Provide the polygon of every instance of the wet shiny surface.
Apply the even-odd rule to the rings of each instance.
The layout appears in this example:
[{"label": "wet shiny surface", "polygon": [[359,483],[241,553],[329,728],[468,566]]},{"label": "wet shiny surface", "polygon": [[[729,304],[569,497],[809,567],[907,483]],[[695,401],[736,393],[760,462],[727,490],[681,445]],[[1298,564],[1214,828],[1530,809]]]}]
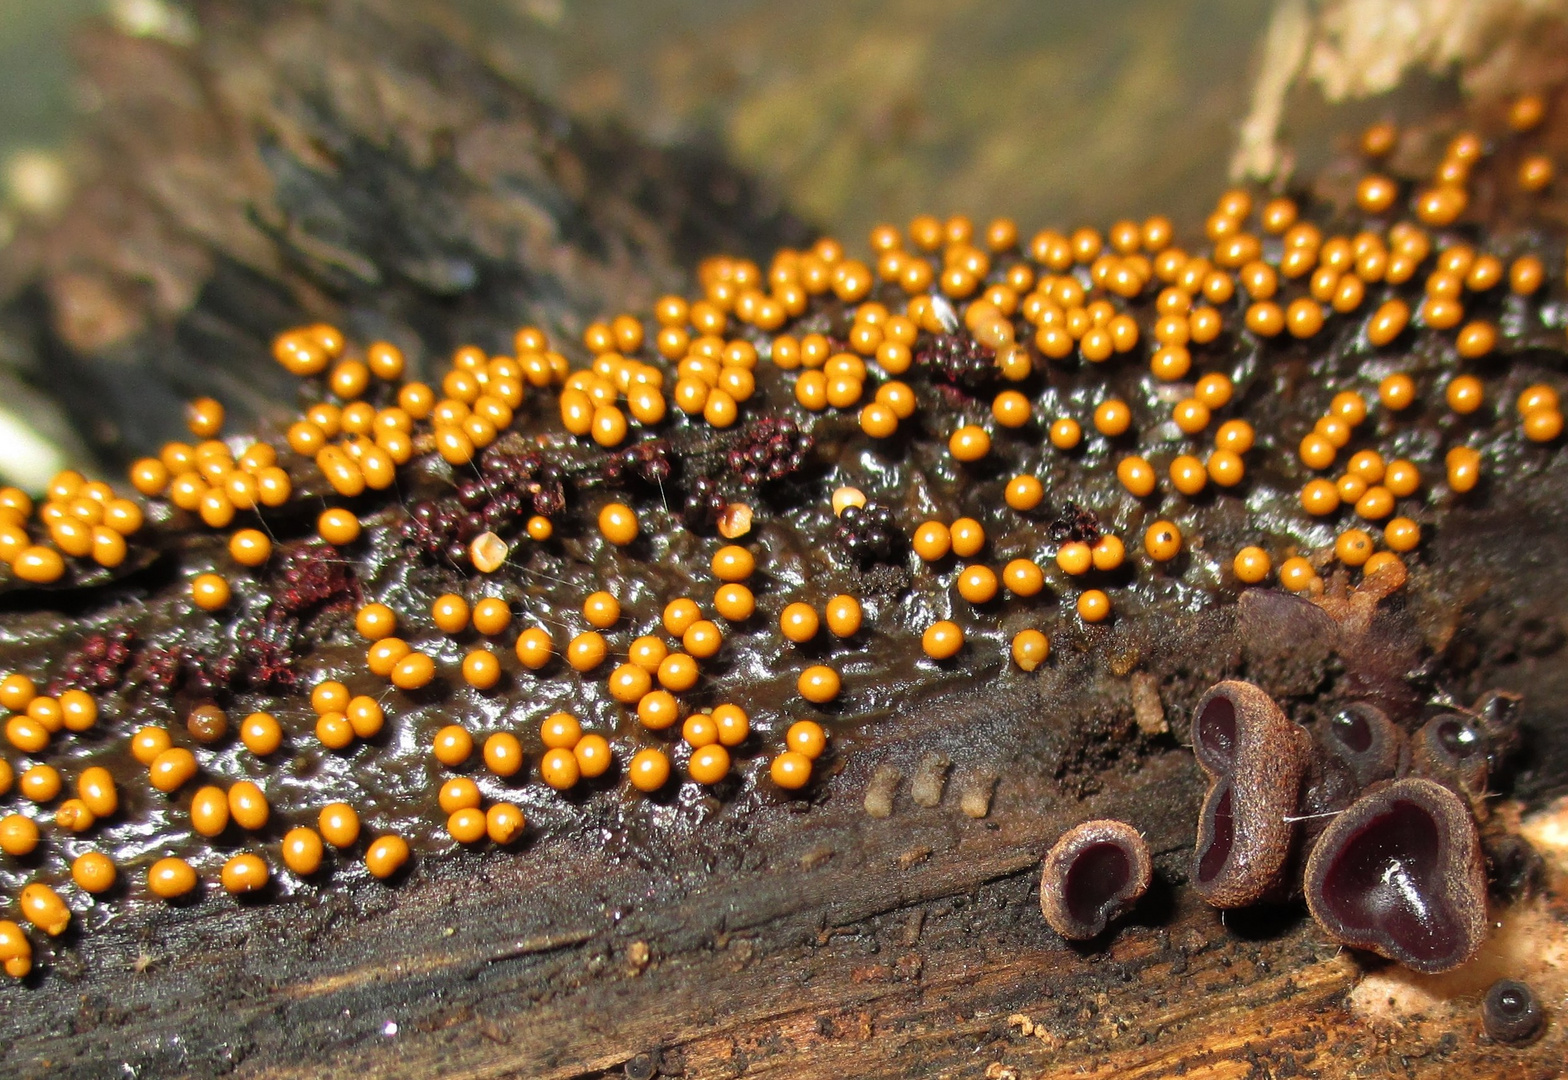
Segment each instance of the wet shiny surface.
[{"label": "wet shiny surface", "polygon": [[1347,841],[1342,855],[1324,881],[1325,896],[1336,916],[1343,920],[1353,933],[1370,937],[1385,934],[1410,954],[1440,956],[1454,949],[1458,933],[1442,901],[1442,871],[1438,864],[1441,840],[1431,814],[1410,803],[1395,803],[1383,815],[1366,823],[1358,835]]}]

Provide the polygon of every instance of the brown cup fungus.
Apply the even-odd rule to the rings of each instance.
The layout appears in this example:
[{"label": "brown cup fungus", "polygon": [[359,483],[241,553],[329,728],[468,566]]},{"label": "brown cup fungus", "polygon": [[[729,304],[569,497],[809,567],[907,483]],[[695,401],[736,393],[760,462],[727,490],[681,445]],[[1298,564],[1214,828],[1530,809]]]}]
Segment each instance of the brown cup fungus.
[{"label": "brown cup fungus", "polygon": [[1470,717],[1459,713],[1445,713],[1431,719],[1412,735],[1408,748],[1409,772],[1414,775],[1430,778],[1456,790],[1467,798],[1478,816],[1485,815],[1485,797],[1489,775],[1489,749],[1487,737]]},{"label": "brown cup fungus", "polygon": [[1100,935],[1111,921],[1132,908],[1147,889],[1152,875],[1152,861],[1144,839],[1132,826],[1116,820],[1092,820],[1072,828],[1058,840],[1044,857],[1040,893],[1042,914],[1053,930],[1068,940],[1086,940]]},{"label": "brown cup fungus", "polygon": [[1463,800],[1446,787],[1429,779],[1409,777],[1374,787],[1333,820],[1316,843],[1306,866],[1305,893],[1311,914],[1326,933],[1341,944],[1372,951],[1423,973],[1448,971],[1476,955],[1485,934],[1485,884],[1479,840],[1474,822]]},{"label": "brown cup fungus", "polygon": [[1294,830],[1293,821],[1311,742],[1304,730],[1287,719],[1269,695],[1252,683],[1230,679],[1213,686],[1200,701],[1194,716],[1192,737],[1197,761],[1212,780],[1200,816],[1193,874],[1194,886],[1210,905],[1225,908],[1246,906],[1276,891],[1291,852]]},{"label": "brown cup fungus", "polygon": [[1334,815],[1348,807],[1368,785],[1395,776],[1405,747],[1404,732],[1391,722],[1383,710],[1365,701],[1345,706],[1311,728],[1316,745],[1296,815],[1302,827],[1298,845],[1307,851]]},{"label": "brown cup fungus", "polygon": [[1325,751],[1338,759],[1345,765],[1359,787],[1363,788],[1377,781],[1392,777],[1396,770],[1404,740],[1402,731],[1392,723],[1382,709],[1369,703],[1357,702],[1346,706],[1335,713],[1320,729],[1320,740]]}]

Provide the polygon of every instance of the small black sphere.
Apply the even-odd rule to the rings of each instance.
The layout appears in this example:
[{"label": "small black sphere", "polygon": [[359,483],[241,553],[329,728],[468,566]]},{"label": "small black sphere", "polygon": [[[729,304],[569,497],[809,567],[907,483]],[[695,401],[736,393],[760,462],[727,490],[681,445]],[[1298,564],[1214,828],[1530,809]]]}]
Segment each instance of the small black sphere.
[{"label": "small black sphere", "polygon": [[1502,979],[1494,983],[1485,996],[1482,1007],[1483,1023],[1487,1034],[1498,1042],[1515,1044],[1527,1042],[1537,1035],[1543,1025],[1544,1017],[1538,997],[1526,983],[1510,979]]},{"label": "small black sphere", "polygon": [[864,567],[877,563],[894,563],[902,556],[901,534],[890,508],[873,501],[861,506],[848,505],[840,515],[835,526],[835,539],[844,561]]},{"label": "small black sphere", "polygon": [[656,1058],[652,1055],[644,1053],[637,1055],[626,1062],[623,1068],[624,1074],[627,1080],[652,1080],[658,1070]]}]

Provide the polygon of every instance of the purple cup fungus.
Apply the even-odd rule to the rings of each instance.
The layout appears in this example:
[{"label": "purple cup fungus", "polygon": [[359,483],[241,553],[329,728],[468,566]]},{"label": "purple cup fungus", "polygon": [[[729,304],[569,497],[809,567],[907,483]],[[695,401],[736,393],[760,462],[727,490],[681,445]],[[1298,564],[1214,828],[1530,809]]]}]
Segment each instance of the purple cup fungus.
[{"label": "purple cup fungus", "polygon": [[1097,937],[1112,920],[1129,910],[1146,891],[1152,879],[1152,862],[1147,846],[1139,832],[1124,822],[1104,819],[1087,821],[1066,832],[1044,857],[1040,892],[1041,910],[1048,924],[1061,936],[1074,941]]},{"label": "purple cup fungus", "polygon": [[1426,974],[1447,971],[1469,960],[1479,949],[1485,935],[1485,880],[1477,828],[1463,800],[1446,786],[1424,778],[1408,777],[1375,786],[1335,818],[1316,843],[1306,865],[1305,891],[1310,913],[1327,935],[1339,943],[1369,950]]},{"label": "purple cup fungus", "polygon": [[1408,773],[1435,780],[1454,789],[1467,798],[1478,818],[1486,815],[1485,797],[1489,776],[1489,747],[1487,738],[1477,723],[1469,716],[1459,713],[1445,713],[1432,718],[1411,736],[1408,751]]},{"label": "purple cup fungus", "polygon": [[1215,685],[1201,698],[1194,716],[1192,736],[1197,761],[1212,780],[1200,816],[1194,863],[1194,884],[1201,896],[1214,907],[1231,908],[1254,903],[1277,891],[1291,853],[1295,830],[1293,821],[1312,742],[1304,729],[1290,721],[1267,693],[1252,683],[1230,679]]},{"label": "purple cup fungus", "polygon": [[1487,1035],[1495,1041],[1510,1044],[1528,1043],[1538,1035],[1544,1024],[1544,1014],[1537,996],[1529,985],[1519,981],[1505,978],[1499,980],[1490,987],[1482,1002],[1482,1021]]}]

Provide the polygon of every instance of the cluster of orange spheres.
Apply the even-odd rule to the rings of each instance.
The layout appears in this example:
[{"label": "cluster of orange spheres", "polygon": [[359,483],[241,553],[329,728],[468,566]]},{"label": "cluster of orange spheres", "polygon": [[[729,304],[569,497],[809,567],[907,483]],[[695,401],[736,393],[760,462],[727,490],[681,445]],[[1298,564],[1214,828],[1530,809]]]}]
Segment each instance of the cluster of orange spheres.
[{"label": "cluster of orange spheres", "polygon": [[317,714],[315,733],[322,746],[335,751],[347,750],[358,740],[374,738],[382,730],[385,720],[385,711],[376,699],[367,695],[353,695],[343,683],[333,680],[326,680],[316,685],[311,692],[311,706]]},{"label": "cluster of orange spheres", "polygon": [[939,562],[951,553],[961,558],[972,558],[985,547],[986,537],[984,526],[974,518],[964,517],[956,520],[950,525],[934,520],[928,520],[916,528],[912,540],[912,545],[915,552],[924,562],[931,563]]},{"label": "cluster of orange spheres", "polygon": [[264,828],[270,819],[270,807],[259,786],[250,781],[237,781],[226,791],[215,785],[205,785],[194,792],[189,811],[192,830],[201,836],[212,838],[221,834],[233,823],[246,831],[256,831]]},{"label": "cluster of orange spheres", "polygon": [[13,673],[0,680],[0,705],[13,713],[5,721],[6,739],[21,753],[36,754],[46,749],[54,735],[62,730],[77,733],[88,731],[96,724],[98,717],[97,703],[91,695],[79,690],[67,690],[56,696],[40,695],[33,681],[24,673]]},{"label": "cluster of orange spheres", "polygon": [[[87,732],[98,722],[98,704],[89,694],[71,689],[54,696],[39,694],[33,681],[24,673],[13,673],[0,680],[0,705],[14,712],[6,721],[7,740],[23,753],[36,754],[45,750],[56,732]],[[76,777],[75,792],[55,807],[53,825],[67,834],[83,835],[120,810],[119,790],[108,769],[90,765]],[[54,766],[34,762],[17,775],[8,761],[0,757],[0,796],[15,788],[22,797],[40,807],[53,802],[65,791],[65,780]],[[38,881],[24,886],[19,898],[23,918],[52,937],[62,933],[70,922],[70,912],[52,888]],[[19,859],[32,855],[41,840],[38,822],[23,813],[12,813],[0,819],[0,851]],[[99,851],[81,851],[72,865],[76,882],[88,892],[101,892],[113,884],[116,874],[113,863]],[[20,978],[31,969],[31,947],[19,925],[12,922],[0,923],[0,960],[9,974]]]},{"label": "cluster of orange spheres", "polygon": [[813,641],[824,623],[834,636],[841,639],[851,638],[860,630],[863,619],[863,607],[853,596],[841,594],[831,598],[820,617],[815,607],[802,601],[791,602],[781,611],[779,622],[782,636],[793,643],[802,644]]},{"label": "cluster of orange spheres", "polygon": [[698,268],[698,279],[706,295],[686,308],[678,298],[665,298],[655,310],[662,325],[658,344],[661,354],[673,361],[683,350],[687,324],[700,335],[722,333],[730,313],[739,321],[770,333],[781,328],[788,318],[805,314],[811,296],[831,293],[846,305],[864,300],[874,283],[870,269],[863,262],[845,257],[841,244],[830,238],[822,238],[806,251],[783,249],[776,253],[765,276],[753,261],[722,256],[705,259]]},{"label": "cluster of orange spheres", "polygon": [[1563,418],[1560,408],[1558,395],[1554,389],[1544,384],[1536,384],[1527,388],[1519,395],[1516,404],[1525,437],[1536,442],[1547,442],[1556,439],[1563,431]]},{"label": "cluster of orange spheres", "polygon": [[[1404,565],[1399,553],[1411,551],[1420,543],[1421,531],[1419,524],[1411,519],[1400,517],[1389,521],[1382,534],[1386,550],[1377,550],[1375,534],[1359,528],[1345,529],[1336,539],[1332,556],[1346,567],[1360,568],[1364,576],[1376,574],[1389,564]],[[1289,591],[1320,596],[1324,588],[1318,566],[1302,555],[1292,555],[1279,566],[1279,583]],[[1273,560],[1267,551],[1257,545],[1249,545],[1237,552],[1232,561],[1232,571],[1237,580],[1253,586],[1265,582],[1273,571]]]},{"label": "cluster of orange spheres", "polygon": [[[603,436],[605,400],[613,410],[615,388],[626,394],[631,415],[643,424],[656,424],[664,418],[671,402],[686,416],[701,416],[712,428],[728,428],[738,420],[739,406],[755,393],[756,349],[750,342],[738,339],[727,341],[716,332],[700,332],[693,338],[687,328],[722,326],[727,320],[716,310],[706,310],[704,304],[689,305],[678,297],[665,296],[655,306],[660,325],[655,346],[666,359],[675,363],[675,381],[669,401],[663,396],[663,373],[658,368],[623,359],[611,352],[598,355],[589,374],[598,383],[585,387],[594,405],[592,432],[581,431],[582,419],[567,427],[575,434],[589,433],[606,446]],[[616,345],[623,347],[641,338],[641,324],[623,315],[612,323]]]},{"label": "cluster of orange spheres", "polygon": [[[82,691],[68,690],[55,697],[39,694],[31,679],[19,672],[0,679],[0,704],[16,711],[6,726],[9,739],[24,752],[39,753],[55,731],[88,731],[98,719],[97,702]],[[242,779],[225,788],[210,784],[197,788],[187,809],[192,833],[212,839],[233,826],[251,833],[267,828],[272,810],[259,784]],[[192,751],[175,745],[167,729],[150,725],[136,730],[129,745],[133,758],[147,767],[150,786],[166,795],[177,792],[200,773]],[[75,795],[58,803],[53,824],[69,833],[82,834],[119,812],[120,795],[111,772],[93,765],[76,776]],[[359,834],[358,816],[347,804],[335,803],[321,810],[320,831],[297,827],[284,838],[284,863],[298,874],[314,873],[320,864],[322,836],[339,848],[355,844]],[[35,881],[24,888],[19,899],[24,918],[51,936],[64,932],[71,914],[51,887]],[[54,801],[63,792],[63,779],[54,767],[35,763],[16,778],[8,762],[0,761],[0,795],[17,785],[24,796],[40,804]],[[198,874],[186,859],[164,856],[149,867],[145,881],[150,895],[175,900],[191,893],[199,884]],[[223,888],[235,896],[265,887],[272,874],[267,862],[257,854],[242,851],[225,860],[218,877]],[[115,885],[120,873],[109,855],[91,849],[78,853],[71,863],[72,881],[87,894],[101,894]],[[0,850],[17,857],[32,854],[39,842],[38,825],[30,818],[14,813],[0,821]],[[281,744],[281,729],[271,715],[257,712],[244,719],[240,734],[244,746],[259,757],[275,752]],[[31,969],[31,948],[17,923],[0,923],[0,958],[9,974],[19,977]],[[312,695],[319,709],[347,709],[364,723],[362,712],[379,720],[379,709],[371,699],[350,699],[341,684],[324,683]],[[398,837],[383,837],[367,849],[366,864],[378,876],[389,875],[408,858],[407,845]],[[201,742],[215,741],[228,729],[223,711],[207,706],[194,710],[186,722],[193,738]]]},{"label": "cluster of orange spheres", "polygon": [[592,779],[603,775],[612,765],[612,754],[607,739],[596,733],[584,733],[578,719],[570,713],[556,712],[541,723],[541,739],[546,749],[540,761],[540,776],[547,784],[558,791],[570,789],[582,779]]},{"label": "cluster of orange spheres", "polygon": [[750,732],[749,717],[738,705],[725,703],[717,706],[707,713],[695,713],[687,717],[682,725],[681,737],[690,749],[687,771],[693,781],[706,785],[717,784],[729,774],[731,766],[730,750],[745,741]]},{"label": "cluster of orange spheres", "polygon": [[827,748],[827,737],[821,725],[811,720],[798,720],[786,732],[786,749],[771,760],[770,775],[776,786],[786,790],[799,790],[810,781],[815,762]]},{"label": "cluster of orange spheres", "polygon": [[[1029,243],[1030,255],[1047,271],[1031,284],[1028,274],[1009,273],[1008,290],[993,285],[985,295],[995,311],[966,312],[965,322],[983,342],[1010,341],[1009,328],[998,325],[997,316],[1008,316],[1015,308],[1034,329],[1033,343],[1047,359],[1061,360],[1076,351],[1083,360],[1097,364],[1134,349],[1141,337],[1136,321],[1118,308],[1112,298],[1125,301],[1137,296],[1148,286],[1160,256],[1171,240],[1171,226],[1164,218],[1149,218],[1141,228],[1132,222],[1120,222],[1110,230],[1110,252],[1097,230],[1079,228],[1070,237],[1049,229],[1036,234]],[[1091,285],[1110,295],[1089,300],[1084,284],[1071,271],[1074,263],[1087,265]]]},{"label": "cluster of orange spheres", "polygon": [[594,358],[590,366],[568,374],[560,399],[561,423],[572,435],[589,437],[604,448],[618,446],[628,435],[627,411],[638,424],[655,425],[664,420],[672,404],[687,416],[701,416],[712,428],[729,428],[739,419],[739,406],[756,392],[757,348],[744,339],[725,340],[719,333],[726,326],[733,299],[730,290],[737,276],[748,281],[758,273],[754,263],[740,268],[731,260],[716,260],[705,265],[704,274],[726,278],[715,287],[727,298],[723,307],[704,300],[692,305],[676,295],[661,297],[654,307],[659,328],[653,343],[658,354],[675,365],[675,382],[668,399],[664,393],[665,374],[661,368],[631,358],[645,345],[643,324],[629,314],[588,326],[582,341]]},{"label": "cluster of orange spheres", "polygon": [[[621,445],[630,431],[626,410],[640,424],[655,425],[667,416],[668,406],[663,394],[664,373],[660,368],[631,359],[611,350],[597,355],[590,368],[577,370],[568,375],[559,398],[559,411],[563,427],[574,436],[590,436],[600,447],[611,448]],[[636,340],[639,347],[642,335],[641,323],[631,320],[636,329]],[[624,394],[626,411],[620,407]]]},{"label": "cluster of orange spheres", "polygon": [[396,467],[412,457],[411,424],[413,418],[403,404],[380,410],[359,399],[370,389],[372,377],[388,381],[400,379],[406,366],[400,349],[383,341],[372,344],[363,357],[351,353],[343,334],[332,326],[318,324],[281,333],[274,341],[274,356],[286,370],[303,377],[326,373],[325,385],[345,406],[324,402],[310,408],[286,433],[290,448],[303,457],[314,458],[323,477],[339,493],[352,498],[367,489],[380,490],[389,486]]},{"label": "cluster of orange spheres", "polygon": [[416,691],[429,685],[435,678],[436,670],[433,658],[423,651],[415,650],[404,639],[394,636],[386,636],[371,643],[366,654],[367,667],[372,674],[389,680],[393,686],[406,691]]},{"label": "cluster of orange spheres", "polygon": [[439,807],[448,815],[446,825],[448,833],[457,842],[467,845],[475,844],[487,838],[497,845],[506,845],[514,842],[523,834],[526,824],[525,816],[515,804],[504,801],[493,802],[488,808],[482,808],[483,797],[476,783],[468,777],[454,777],[443,783],[438,796]]},{"label": "cluster of orange spheres", "polygon": [[[193,445],[174,440],[164,445],[159,456],[140,459],[129,468],[130,483],[144,496],[166,498],[179,509],[196,514],[209,528],[226,529],[241,512],[284,506],[292,496],[292,482],[287,472],[277,463],[277,452],[269,442],[254,441],[236,457],[228,443],[215,437],[223,421],[222,406],[208,398],[192,402],[188,416],[191,429],[202,440]],[[244,565],[258,565],[266,559],[265,554]]]},{"label": "cluster of orange spheres", "polygon": [[143,527],[143,511],[134,501],[118,497],[110,486],[100,481],[86,481],[79,473],[67,469],[52,477],[44,501],[35,508],[37,518],[48,531],[51,544],[35,543],[27,527],[35,512],[34,500],[15,487],[0,488],[0,555],[18,579],[39,585],[58,581],[65,572],[64,556],[87,559],[107,569],[119,566],[127,558],[127,539]]},{"label": "cluster of orange spheres", "polygon": [[[362,828],[358,814],[350,804],[334,801],[322,807],[317,816],[317,828],[303,825],[292,827],[285,835],[282,844],[282,857],[285,864],[296,875],[307,877],[317,873],[323,865],[325,844],[342,851],[354,847],[360,840]],[[393,833],[375,839],[366,849],[364,859],[368,870],[378,878],[389,877],[406,863],[411,853],[405,840]]]},{"label": "cluster of orange spheres", "polygon": [[413,454],[412,425],[417,421],[429,421],[436,450],[452,465],[464,465],[508,427],[525,396],[525,387],[558,384],[566,377],[566,359],[547,350],[547,339],[535,328],[526,328],[517,334],[518,357],[492,356],[470,345],[456,351],[438,389],[417,381],[401,385],[394,405],[378,409],[362,400],[373,376],[388,381],[401,380],[405,366],[402,352],[387,342],[372,343],[363,358],[348,354],[343,337],[335,328],[319,325],[282,334],[275,343],[275,354],[287,369],[301,375],[319,374],[334,361],[326,386],[346,405],[323,403],[312,408],[288,430],[289,446],[301,455],[314,457],[322,475],[338,493],[352,497],[367,489],[382,490],[391,484],[397,468]]},{"label": "cluster of orange spheres", "polygon": [[[497,844],[510,844],[522,835],[526,822],[521,810],[513,803],[498,800],[487,809],[481,809],[482,795],[476,782],[464,775],[446,780],[441,787],[438,802],[447,816],[448,833],[460,843],[473,844],[487,837]],[[523,768],[524,756],[520,741],[509,732],[495,732],[486,739],[482,753],[487,770],[504,779],[516,776]],[[451,769],[464,765],[474,750],[473,736],[462,725],[452,724],[439,729],[433,739],[432,750],[437,761]]]},{"label": "cluster of orange spheres", "polygon": [[[829,408],[848,409],[860,404],[870,372],[867,361],[874,358],[885,375],[898,375],[908,370],[913,360],[911,351],[920,330],[912,318],[893,314],[881,303],[869,302],[858,305],[848,336],[849,350],[835,351],[827,338],[815,332],[798,339],[787,334],[776,338],[771,356],[777,367],[796,372],[794,394],[796,402],[808,411],[819,412]],[[867,404],[860,412],[861,428],[875,438],[891,437],[901,419],[907,419],[915,410],[914,394],[904,382],[887,382],[880,388],[873,403]]]},{"label": "cluster of orange spheres", "polygon": [[716,588],[713,599],[714,610],[729,623],[743,623],[753,615],[756,607],[754,594],[747,583],[756,569],[755,556],[747,549],[739,545],[729,544],[717,549],[710,562],[712,572],[721,584]]},{"label": "cluster of orange spheres", "polygon": [[[706,259],[699,266],[698,279],[705,292],[704,298],[691,302],[677,295],[666,295],[655,302],[654,313],[658,326],[654,343],[656,353],[673,364],[684,359],[716,359],[732,345],[741,349],[741,355],[726,358],[722,366],[750,369],[750,360],[744,353],[745,342],[725,342],[721,336],[727,328],[730,316],[768,332],[779,329],[787,318],[804,314],[808,305],[807,290],[801,287],[798,254],[780,251],[776,256],[766,284],[758,265],[750,260],[718,256]],[[825,292],[828,286],[826,266],[808,255],[814,270],[808,275],[813,292]],[[622,329],[617,324],[635,321],[622,317],[608,325],[613,332]],[[819,249],[841,253],[833,241]],[[711,371],[699,380],[711,385]],[[689,370],[678,372],[682,379],[693,373]],[[717,388],[730,391],[721,379]],[[599,351],[590,343],[590,351]]]}]

